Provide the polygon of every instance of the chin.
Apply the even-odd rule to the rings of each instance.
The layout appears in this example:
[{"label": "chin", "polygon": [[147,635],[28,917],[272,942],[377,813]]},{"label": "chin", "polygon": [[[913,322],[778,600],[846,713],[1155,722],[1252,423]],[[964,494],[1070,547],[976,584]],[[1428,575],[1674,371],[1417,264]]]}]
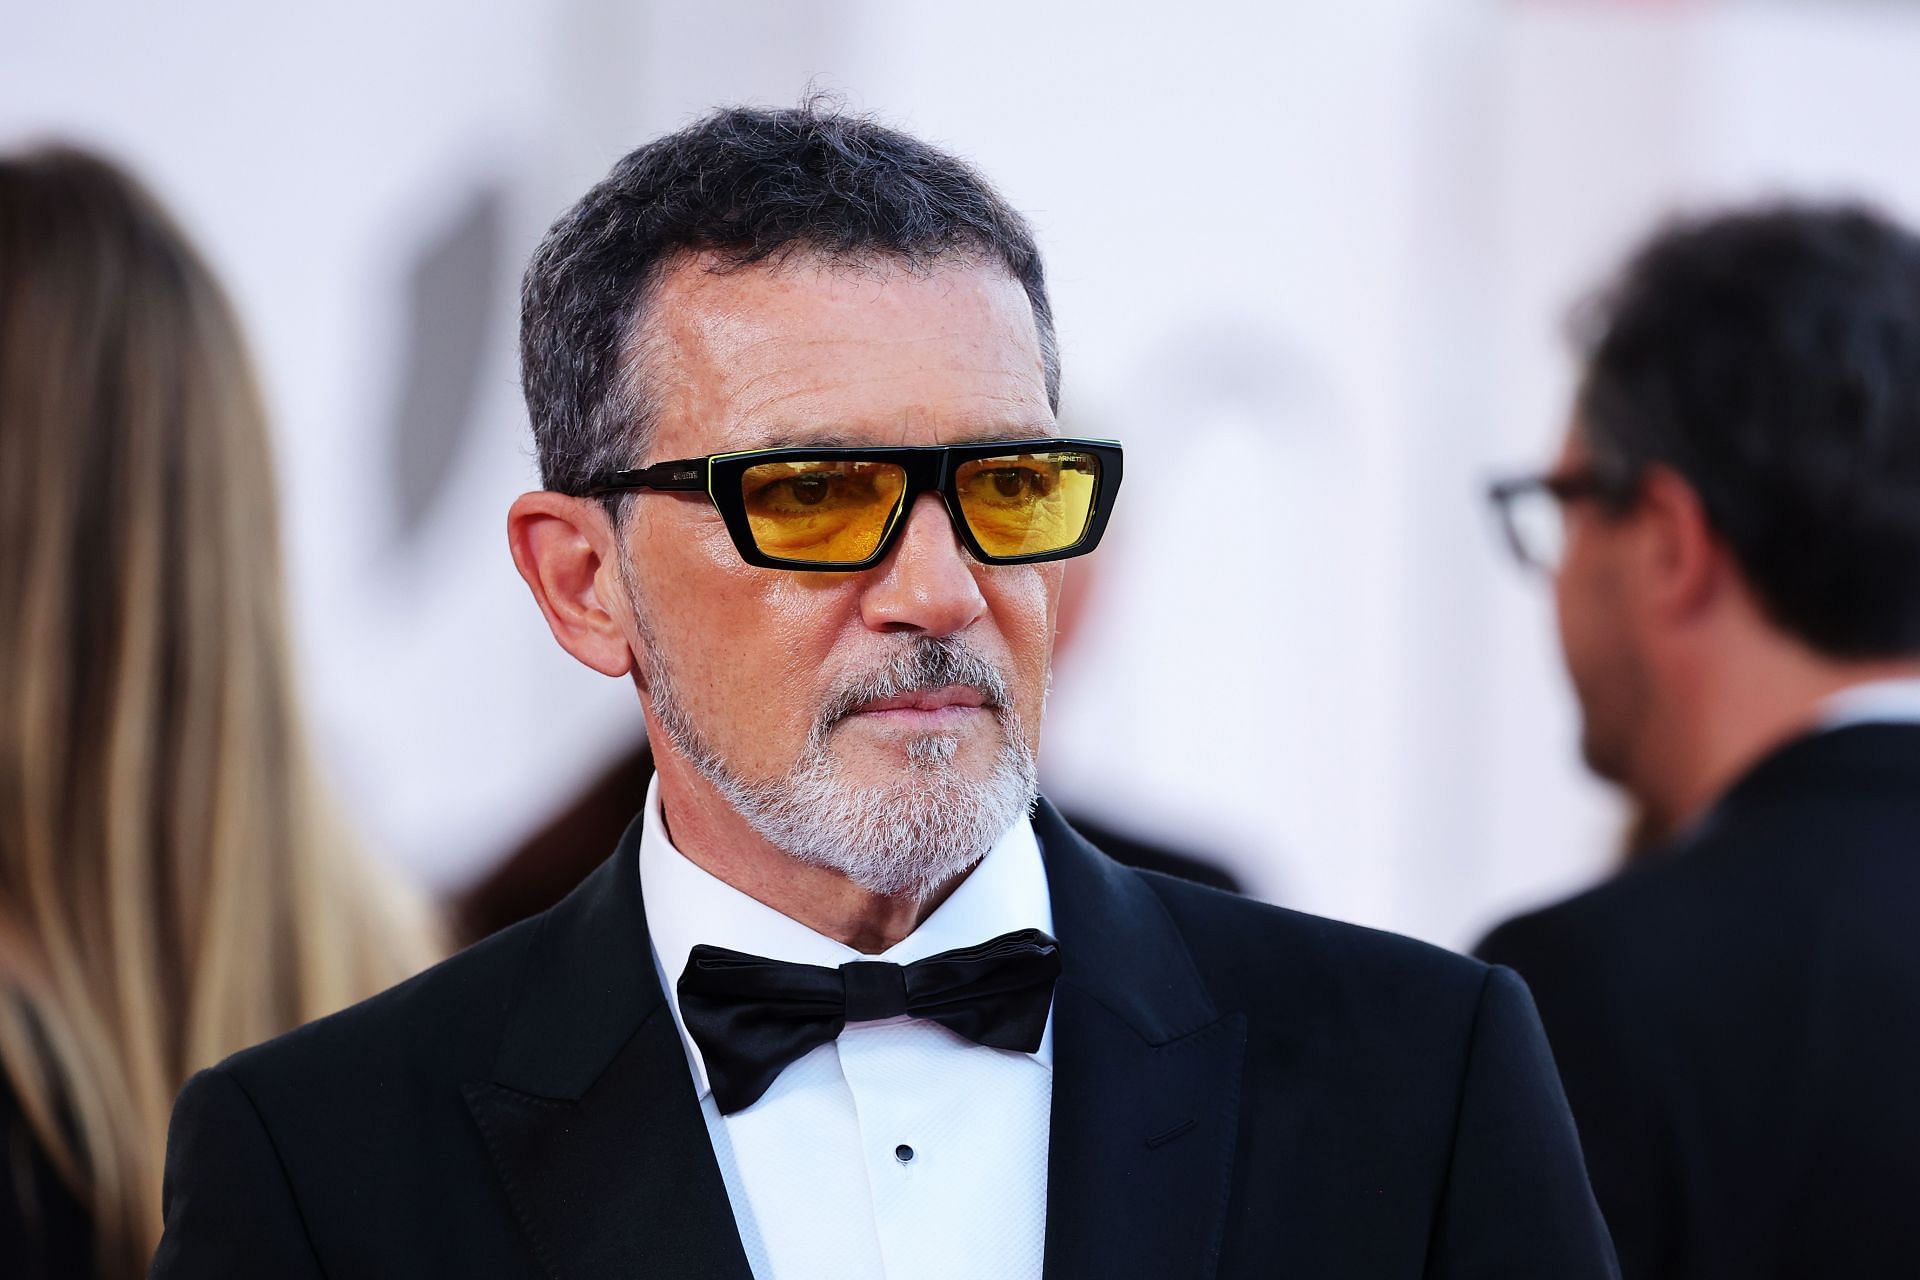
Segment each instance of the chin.
[{"label": "chin", "polygon": [[912,775],[934,774],[985,784],[993,773],[1002,750],[995,733],[924,733],[892,737],[881,743],[864,743],[842,755],[841,775],[850,783],[861,788],[884,788]]},{"label": "chin", "polygon": [[1590,772],[1608,782],[1631,790],[1638,747],[1645,745],[1648,701],[1647,680],[1631,649],[1623,644],[1610,651],[1604,664],[1568,664],[1581,717],[1581,755]]},{"label": "chin", "polygon": [[1617,751],[1590,731],[1582,733],[1581,753],[1584,764],[1592,774],[1607,782],[1618,785],[1624,781],[1624,770]]}]

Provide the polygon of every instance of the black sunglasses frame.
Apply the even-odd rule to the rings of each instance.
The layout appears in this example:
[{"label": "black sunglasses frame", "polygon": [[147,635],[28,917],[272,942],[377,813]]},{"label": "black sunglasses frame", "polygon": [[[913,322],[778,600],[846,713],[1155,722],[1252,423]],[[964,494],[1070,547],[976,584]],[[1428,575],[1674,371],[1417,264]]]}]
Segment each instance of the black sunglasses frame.
[{"label": "black sunglasses frame", "polygon": [[1543,572],[1551,572],[1554,566],[1541,562],[1527,545],[1514,512],[1515,502],[1532,493],[1545,492],[1563,506],[1574,501],[1594,500],[1610,506],[1625,506],[1634,487],[1608,484],[1594,469],[1582,469],[1567,473],[1537,474],[1495,481],[1487,486],[1487,498],[1493,507],[1509,550],[1523,567]]},{"label": "black sunglasses frame", "polygon": [[[1092,552],[1104,534],[1123,475],[1123,447],[1116,441],[1082,438],[1048,437],[937,446],[814,447],[760,449],[663,462],[644,468],[617,471],[594,478],[583,496],[601,496],[631,491],[704,492],[722,517],[737,551],[746,563],[759,567],[816,572],[859,572],[881,563],[897,543],[916,500],[924,493],[939,494],[959,541],[976,560],[988,565],[1017,565],[1065,559]],[[773,462],[827,462],[870,461],[901,466],[905,479],[902,494],[872,555],[858,562],[825,562],[775,558],[761,551],[754,540],[740,480],[749,468]],[[1018,556],[993,556],[984,550],[964,516],[956,483],[961,464],[978,459],[1044,452],[1083,452],[1097,459],[1096,483],[1086,526],[1077,542],[1057,550]]]}]

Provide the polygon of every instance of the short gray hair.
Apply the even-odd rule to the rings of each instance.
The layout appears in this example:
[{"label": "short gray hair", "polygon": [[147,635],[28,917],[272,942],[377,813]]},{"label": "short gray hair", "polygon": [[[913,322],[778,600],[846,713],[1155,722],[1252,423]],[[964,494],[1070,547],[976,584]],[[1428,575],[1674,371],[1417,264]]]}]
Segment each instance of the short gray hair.
[{"label": "short gray hair", "polygon": [[728,108],[631,152],[551,228],[529,263],[522,289],[521,355],[523,383],[545,487],[580,494],[598,474],[631,465],[646,454],[657,413],[633,349],[652,292],[670,265],[689,254],[713,254],[726,269],[808,255],[849,263],[878,258],[924,269],[967,259],[1001,264],[1025,290],[1034,316],[1049,403],[1058,411],[1059,361],[1041,259],[1027,223],[967,163],[905,134],[812,100],[792,109]]}]

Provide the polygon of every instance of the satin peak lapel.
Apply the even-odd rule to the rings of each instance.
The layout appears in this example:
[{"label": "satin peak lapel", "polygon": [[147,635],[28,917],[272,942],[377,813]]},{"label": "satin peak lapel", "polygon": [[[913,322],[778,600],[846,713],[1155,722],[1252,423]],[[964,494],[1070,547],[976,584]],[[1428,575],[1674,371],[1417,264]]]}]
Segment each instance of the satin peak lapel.
[{"label": "satin peak lapel", "polygon": [[1053,1012],[1055,1074],[1049,1169],[1045,1280],[1075,1280],[1135,1275],[1167,1280],[1203,1280],[1216,1274],[1231,1186],[1246,1035],[1244,1016],[1217,1013],[1166,910],[1143,879],[1092,850],[1044,801],[1034,819],[1045,853],[1064,965]]},{"label": "satin peak lapel", "polygon": [[543,921],[522,975],[492,1079],[470,1083],[463,1093],[523,1229],[549,1280],[752,1280],[673,1019],[655,977],[638,885],[637,820],[613,857]]}]

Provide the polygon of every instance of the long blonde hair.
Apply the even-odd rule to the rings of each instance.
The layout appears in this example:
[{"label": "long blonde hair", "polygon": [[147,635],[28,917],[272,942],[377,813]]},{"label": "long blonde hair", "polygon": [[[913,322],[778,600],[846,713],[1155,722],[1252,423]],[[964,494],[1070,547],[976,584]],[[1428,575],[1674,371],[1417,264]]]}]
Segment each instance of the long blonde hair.
[{"label": "long blonde hair", "polygon": [[314,792],[292,687],[265,413],[235,316],[208,268],[157,204],[123,172],[80,152],[51,148],[0,162],[0,1065],[48,1159],[92,1213],[102,1274],[140,1275],[159,1235],[161,1166],[171,1099],[192,1070],[391,984],[433,959],[439,940],[418,899],[376,884]]}]

